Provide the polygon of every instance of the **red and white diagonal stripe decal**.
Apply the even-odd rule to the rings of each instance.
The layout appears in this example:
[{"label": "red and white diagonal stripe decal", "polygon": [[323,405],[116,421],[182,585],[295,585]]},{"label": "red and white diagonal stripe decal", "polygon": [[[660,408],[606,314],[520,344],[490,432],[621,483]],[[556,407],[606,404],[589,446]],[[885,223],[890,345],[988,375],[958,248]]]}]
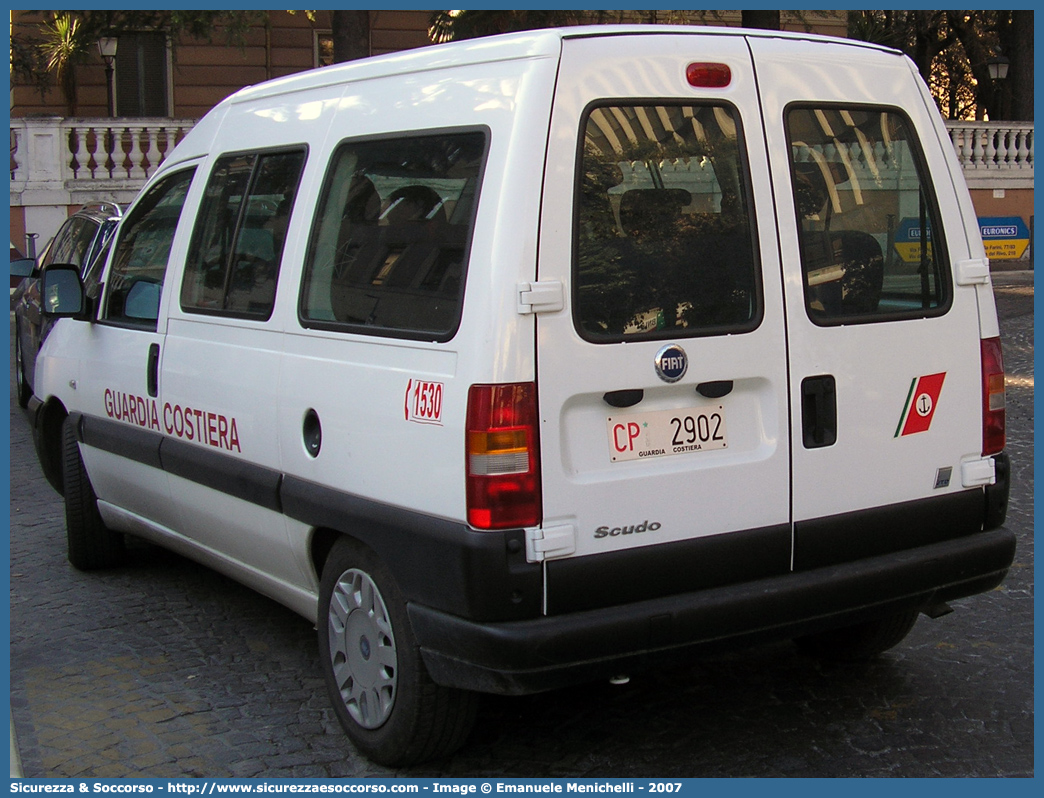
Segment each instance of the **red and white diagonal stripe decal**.
[{"label": "red and white diagonal stripe decal", "polygon": [[929,430],[940,395],[946,372],[914,378],[912,382],[903,413],[896,431],[895,437],[905,436]]}]

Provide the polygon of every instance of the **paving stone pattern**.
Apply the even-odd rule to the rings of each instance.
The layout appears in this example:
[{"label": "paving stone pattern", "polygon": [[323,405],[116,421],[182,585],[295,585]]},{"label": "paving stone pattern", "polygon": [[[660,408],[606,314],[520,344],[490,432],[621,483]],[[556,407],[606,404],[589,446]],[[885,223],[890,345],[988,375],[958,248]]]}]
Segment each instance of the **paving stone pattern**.
[{"label": "paving stone pattern", "polygon": [[828,665],[803,657],[789,642],[709,657],[692,664],[636,676],[625,686],[595,684],[524,698],[487,698],[469,745],[447,761],[396,772],[374,766],[352,750],[328,706],[320,677],[314,629],[297,615],[212,571],[148,544],[134,543],[129,566],[104,573],[80,574],[66,562],[62,502],[39,474],[25,418],[11,399],[11,700],[25,774],[31,777],[226,777],[491,776],[516,777],[1029,776],[1033,775],[1033,295],[1032,272],[1003,272],[996,279],[1009,380],[1008,419],[1014,481],[1008,524],[1020,538],[1016,563],[1004,585],[988,594],[954,603],[956,612],[934,621],[923,618],[903,645],[868,664]]}]

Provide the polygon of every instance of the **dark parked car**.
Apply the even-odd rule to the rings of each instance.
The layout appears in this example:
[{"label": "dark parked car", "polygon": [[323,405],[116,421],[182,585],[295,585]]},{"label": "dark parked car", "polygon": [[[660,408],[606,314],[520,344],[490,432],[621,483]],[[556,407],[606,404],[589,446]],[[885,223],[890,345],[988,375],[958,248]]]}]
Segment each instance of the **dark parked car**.
[{"label": "dark parked car", "polygon": [[97,293],[101,268],[122,212],[119,206],[109,203],[84,207],[66,221],[36,261],[30,273],[20,283],[12,295],[12,307],[15,313],[15,345],[17,396],[20,406],[26,407],[32,394],[32,385],[37,353],[49,327],[43,316],[39,280],[40,270],[52,263],[70,264],[78,267],[89,296]]},{"label": "dark parked car", "polygon": [[29,276],[35,264],[35,259],[25,257],[19,249],[12,242],[10,253],[10,290],[13,300],[13,295],[24,279]]}]

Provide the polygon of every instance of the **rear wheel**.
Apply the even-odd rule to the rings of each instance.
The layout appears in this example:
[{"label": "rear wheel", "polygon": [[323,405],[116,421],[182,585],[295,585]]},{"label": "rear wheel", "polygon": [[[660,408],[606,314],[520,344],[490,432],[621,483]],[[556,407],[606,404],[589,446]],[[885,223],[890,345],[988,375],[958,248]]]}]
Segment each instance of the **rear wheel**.
[{"label": "rear wheel", "polygon": [[822,659],[838,661],[853,661],[871,658],[893,647],[903,640],[915,625],[920,611],[916,609],[911,609],[859,624],[806,636],[795,640],[800,649],[806,653]]},{"label": "rear wheel", "polygon": [[320,592],[318,635],[323,676],[339,722],[358,749],[374,762],[389,766],[402,766],[449,755],[462,745],[476,720],[478,694],[435,685],[428,675],[413,636],[403,597],[387,569],[372,551],[348,539],[341,539],[333,548],[323,570]]},{"label": "rear wheel", "polygon": [[67,537],[67,555],[70,563],[79,570],[93,570],[111,567],[121,564],[125,558],[124,540],[122,535],[108,529],[101,518],[97,505],[97,499],[82,461],[75,430],[71,419],[67,417],[62,424],[62,458]]},{"label": "rear wheel", "polygon": [[17,401],[20,407],[24,408],[28,406],[32,391],[26,373],[23,352],[20,337],[20,327],[16,323],[15,336],[15,372]]}]

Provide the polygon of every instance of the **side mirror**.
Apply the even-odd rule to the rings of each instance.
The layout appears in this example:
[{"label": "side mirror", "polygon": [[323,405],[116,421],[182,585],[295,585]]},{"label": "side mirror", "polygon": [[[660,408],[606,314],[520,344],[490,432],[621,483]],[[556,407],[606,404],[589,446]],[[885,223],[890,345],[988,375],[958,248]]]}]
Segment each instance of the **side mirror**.
[{"label": "side mirror", "polygon": [[35,265],[35,260],[30,258],[22,258],[10,262],[10,287],[11,291],[17,289],[25,278],[30,276]]},{"label": "side mirror", "polygon": [[82,317],[86,306],[83,286],[78,269],[74,266],[61,264],[51,264],[44,269],[41,276],[41,292],[42,310],[45,315],[55,318],[72,317]]},{"label": "side mirror", "polygon": [[19,277],[23,278],[29,276],[35,266],[35,260],[31,258],[20,258],[10,262],[10,272],[12,277]]}]

